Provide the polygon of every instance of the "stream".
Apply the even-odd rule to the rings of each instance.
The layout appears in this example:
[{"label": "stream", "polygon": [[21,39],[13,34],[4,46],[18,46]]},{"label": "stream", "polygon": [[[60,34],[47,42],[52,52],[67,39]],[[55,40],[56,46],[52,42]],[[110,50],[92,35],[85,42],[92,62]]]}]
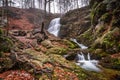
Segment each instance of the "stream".
[{"label": "stream", "polygon": [[[82,53],[78,53],[76,57],[77,59],[76,65],[77,65],[86,70],[98,72],[101,71],[97,66],[98,66],[98,61],[97,60],[93,60],[90,58],[90,54],[88,52],[87,59],[85,59],[85,55],[81,52]],[[60,18],[56,18],[54,19],[50,22],[50,24],[48,30],[49,33],[54,35],[54,36],[58,37],[58,36],[60,29],[61,24],[60,23]],[[83,44],[78,43],[76,39],[71,38],[70,40],[77,44],[80,48],[80,49],[84,50],[89,48]],[[67,56],[66,54],[65,56]]]}]

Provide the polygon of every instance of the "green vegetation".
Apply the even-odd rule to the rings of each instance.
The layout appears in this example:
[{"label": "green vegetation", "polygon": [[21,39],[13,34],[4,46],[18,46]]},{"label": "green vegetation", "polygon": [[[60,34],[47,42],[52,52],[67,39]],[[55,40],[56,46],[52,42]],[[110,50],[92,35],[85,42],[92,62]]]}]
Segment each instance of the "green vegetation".
[{"label": "green vegetation", "polygon": [[94,39],[94,35],[92,35],[92,29],[91,28],[89,29],[79,36],[77,38],[80,42],[86,45],[91,45],[91,43],[92,43]]},{"label": "green vegetation", "polygon": [[13,47],[13,43],[10,38],[4,36],[0,36],[0,51],[7,52],[9,52],[12,47]]},{"label": "green vegetation", "polygon": [[106,13],[102,15],[100,19],[100,20],[105,22],[106,23],[110,23],[110,22],[112,18],[112,14],[108,13]]},{"label": "green vegetation", "polygon": [[56,54],[61,55],[65,55],[67,50],[65,48],[59,47],[54,47],[56,48],[51,48],[47,50],[46,54]]},{"label": "green vegetation", "polygon": [[74,43],[68,40],[64,39],[63,42],[65,44],[69,47],[67,48],[73,49],[77,47],[78,46]]},{"label": "green vegetation", "polygon": [[0,36],[4,34],[2,33],[4,33],[2,29],[0,29]]}]

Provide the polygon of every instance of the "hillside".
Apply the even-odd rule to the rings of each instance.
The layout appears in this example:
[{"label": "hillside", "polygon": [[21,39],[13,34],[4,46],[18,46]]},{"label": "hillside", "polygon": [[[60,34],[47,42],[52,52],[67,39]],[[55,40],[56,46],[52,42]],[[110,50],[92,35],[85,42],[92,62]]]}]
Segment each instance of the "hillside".
[{"label": "hillside", "polygon": [[[88,7],[85,7],[81,8],[70,11],[63,16],[62,16],[61,20],[61,24],[62,24],[59,36],[62,38],[67,37],[69,37],[74,38],[74,37],[79,35],[85,31],[90,27],[91,22],[90,21],[90,17],[89,12],[90,14],[90,8]],[[67,31],[63,31],[66,29],[67,29]]]},{"label": "hillside", "polygon": [[[6,18],[2,20],[3,14],[2,8],[0,11],[0,20],[2,24],[0,24],[0,80],[120,80],[120,23],[120,18],[119,20],[120,14],[120,5],[119,7],[120,2],[117,0],[91,0],[88,6],[71,10],[66,13],[60,17],[61,14],[55,14],[47,13],[45,17],[44,10],[37,9],[33,8],[25,9],[21,9],[13,7],[9,7],[8,9],[3,11],[8,12],[8,24],[6,24]],[[51,28],[51,32],[55,33],[56,35],[50,33],[48,28]],[[59,16],[60,18],[55,18]],[[48,27],[49,23],[51,25]]]},{"label": "hillside", "polygon": [[[45,14],[43,10],[31,8],[27,9],[22,9],[13,7],[9,7],[7,13],[8,11],[9,28],[13,30],[13,29],[26,30],[32,30],[32,29],[40,27],[43,21],[45,24],[45,26],[48,26],[51,19],[55,18],[57,15],[53,15],[52,13],[49,14],[48,12],[46,15],[47,17],[43,17],[45,16]],[[2,8],[1,9],[2,11]]]},{"label": "hillside", "polygon": [[72,11],[70,11],[63,16],[61,20],[61,24],[62,24],[60,33],[60,37],[65,38],[76,38],[79,42],[80,43],[84,44],[89,47],[89,51],[93,57],[100,60],[101,65],[105,67],[114,69],[119,70],[120,70],[120,23],[120,18],[119,20],[120,14],[119,16],[120,10],[120,6],[117,5],[120,4],[118,0],[110,0],[112,1],[106,0],[101,0],[103,1],[97,0],[92,0],[89,7],[85,7],[81,9],[77,9]]}]

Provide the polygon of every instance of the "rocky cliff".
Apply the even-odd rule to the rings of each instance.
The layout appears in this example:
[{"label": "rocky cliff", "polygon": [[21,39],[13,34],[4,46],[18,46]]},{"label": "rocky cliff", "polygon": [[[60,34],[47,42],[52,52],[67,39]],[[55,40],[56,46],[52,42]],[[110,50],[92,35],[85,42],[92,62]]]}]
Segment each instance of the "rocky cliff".
[{"label": "rocky cliff", "polygon": [[[84,8],[71,11],[70,11],[63,16],[61,20],[61,24],[62,24],[60,33],[60,37],[65,38],[65,37],[72,38],[70,37],[78,38],[76,39],[80,42],[78,43],[82,43],[88,46],[89,47],[89,51],[95,56],[101,60],[101,64],[106,67],[120,70],[120,59],[119,55],[120,56],[119,52],[120,52],[120,18],[119,20],[120,14],[120,4],[119,0],[91,0],[90,2],[90,6],[88,7],[84,7]],[[109,66],[106,65],[110,64]],[[108,61],[108,64],[107,63]]]}]

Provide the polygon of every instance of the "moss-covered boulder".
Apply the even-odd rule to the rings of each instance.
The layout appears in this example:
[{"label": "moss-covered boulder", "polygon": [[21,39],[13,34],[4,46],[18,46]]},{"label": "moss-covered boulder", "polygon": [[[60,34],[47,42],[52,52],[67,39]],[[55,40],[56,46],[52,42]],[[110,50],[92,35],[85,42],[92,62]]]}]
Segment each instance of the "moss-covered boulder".
[{"label": "moss-covered boulder", "polygon": [[10,50],[13,46],[13,42],[9,37],[5,36],[3,35],[4,34],[0,35],[0,51],[3,52],[10,52]]},{"label": "moss-covered boulder", "polygon": [[41,42],[41,45],[47,48],[52,48],[53,46],[50,40],[45,40]]}]

